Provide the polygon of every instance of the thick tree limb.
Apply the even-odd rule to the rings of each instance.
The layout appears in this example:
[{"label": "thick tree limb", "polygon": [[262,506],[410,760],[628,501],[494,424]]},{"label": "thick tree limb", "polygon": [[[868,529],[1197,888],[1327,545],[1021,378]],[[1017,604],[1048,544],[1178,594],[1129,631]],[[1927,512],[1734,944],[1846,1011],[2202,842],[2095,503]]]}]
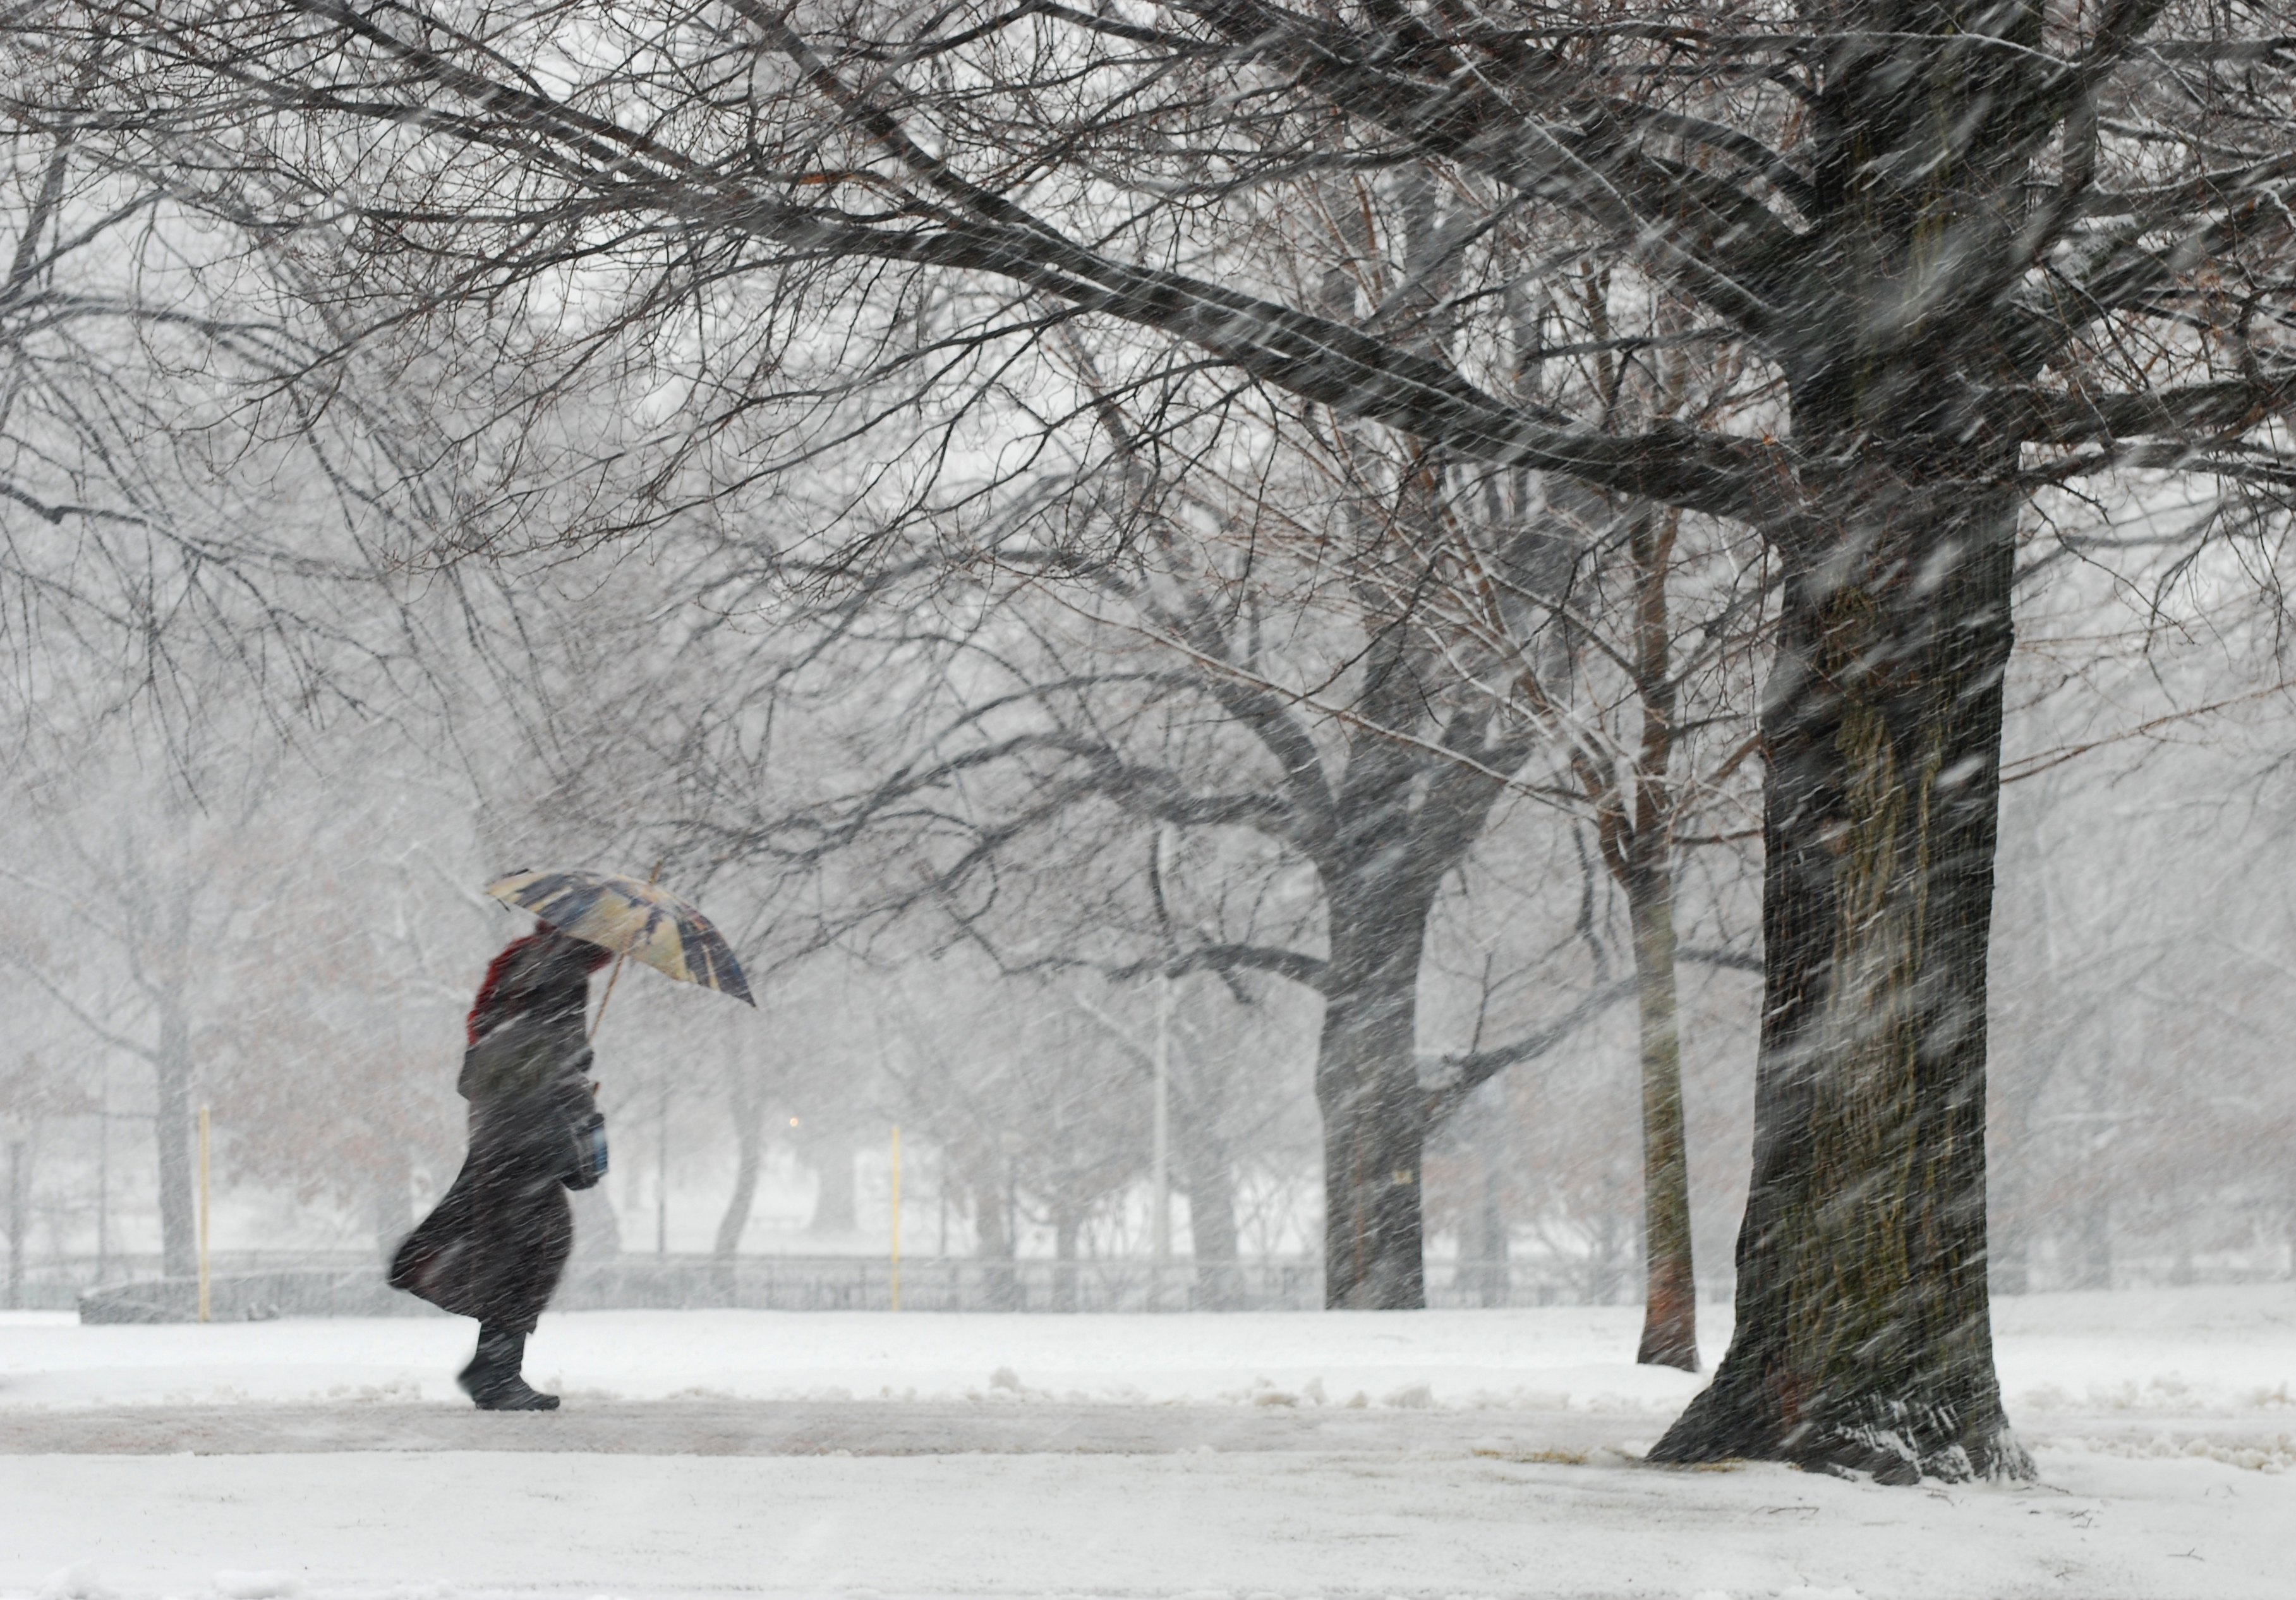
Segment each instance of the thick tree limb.
[{"label": "thick tree limb", "polygon": [[[1088,249],[917,152],[932,187],[972,214],[922,225],[797,202],[740,175],[712,169],[646,135],[565,106],[534,89],[497,83],[331,0],[291,0],[298,8],[341,28],[481,114],[474,121],[455,120],[425,101],[355,100],[330,90],[249,78],[243,80],[282,105],[398,123],[488,145],[515,144],[611,209],[750,233],[805,257],[882,259],[993,275],[1086,309],[1169,334],[1209,350],[1257,378],[1308,400],[1442,444],[1463,457],[1568,473],[1603,488],[1744,521],[1776,521],[1781,488],[1792,483],[1787,452],[1767,442],[1668,425],[1640,435],[1613,435],[1576,428],[1566,417],[1507,403],[1469,382],[1445,363],[1337,323],[1172,270],[1125,263]],[[863,118],[871,137],[913,144],[872,112]]]},{"label": "thick tree limb", "polygon": [[[1236,46],[1279,62],[1332,105],[1383,126],[1424,153],[1454,160],[1527,194],[1571,208],[1640,248],[1658,248],[1711,306],[1751,329],[1765,325],[1777,312],[1765,276],[1790,269],[1800,240],[1757,199],[1711,175],[1660,161],[1639,147],[1605,104],[1583,93],[1548,61],[1524,48],[1509,49],[1488,73],[1472,70],[1433,35],[1417,34],[1406,42],[1373,39],[1252,0],[1198,0],[1172,8],[1203,21]],[[1586,127],[1529,119],[1492,88],[1492,79],[1537,100],[1557,117],[1578,114],[1589,119]],[[1405,69],[1419,64],[1440,70],[1439,86],[1408,77]],[[1685,124],[1653,129],[1685,135]]]},{"label": "thick tree limb", "polygon": [[2093,396],[2056,394],[2032,389],[1997,391],[1988,397],[1985,408],[2002,431],[2029,442],[2062,445],[2146,436],[2213,441],[2236,435],[2296,402],[2296,369],[2284,373],[2167,390]]}]

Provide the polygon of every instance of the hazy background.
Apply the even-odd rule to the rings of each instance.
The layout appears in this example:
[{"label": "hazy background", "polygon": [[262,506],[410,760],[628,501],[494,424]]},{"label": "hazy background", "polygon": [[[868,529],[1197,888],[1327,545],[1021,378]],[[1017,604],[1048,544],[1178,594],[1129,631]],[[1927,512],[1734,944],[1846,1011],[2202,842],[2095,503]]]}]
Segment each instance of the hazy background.
[{"label": "hazy background", "polygon": [[[1087,814],[1054,831],[1068,857],[999,880],[997,906],[848,915],[903,871],[914,838],[857,848],[831,872],[738,849],[675,775],[678,718],[714,709],[666,639],[696,625],[662,567],[595,554],[521,574],[522,637],[452,576],[397,577],[330,596],[332,704],[283,718],[272,684],[222,647],[242,619],[175,641],[165,696],[140,693],[135,658],[43,635],[0,823],[11,907],[0,983],[11,1024],[0,1071],[23,1293],[37,1298],[158,1268],[153,1058],[172,1029],[190,1057],[193,1103],[213,1107],[217,1251],[382,1252],[441,1191],[460,1160],[460,1021],[490,952],[526,924],[478,892],[493,874],[536,865],[663,873],[711,910],[751,967],[757,1012],[633,968],[620,981],[598,1044],[614,1171],[582,1214],[584,1252],[883,1254],[890,1128],[902,1128],[907,1255],[1145,1256],[1156,979],[1121,974],[1155,831]],[[2285,1051],[2296,930],[2289,914],[2292,718],[2270,638],[2227,577],[2220,602],[2187,583],[2176,628],[2103,565],[2058,560],[2030,571],[2011,730],[1994,962],[1996,1284],[2004,1291],[2285,1276],[2296,1217],[2296,1096]],[[1430,1152],[1430,1259],[1511,1259],[1505,1285],[1461,1279],[1460,1295],[1614,1301],[1638,1295],[1639,1164],[1633,1011],[1620,995],[1487,1087]],[[1320,1201],[1313,996],[1276,975],[1192,973],[1173,983],[1174,1251],[1313,1259]],[[1622,908],[1571,816],[1515,797],[1445,890],[1423,981],[1422,1051],[1433,1057],[1572,1013],[1624,966]],[[1684,965],[1687,1092],[1701,1284],[1721,1294],[1747,1166],[1755,976],[1738,966]],[[758,804],[790,813],[853,788],[889,759],[888,710],[917,687],[882,657],[871,674],[784,690]],[[1210,830],[1163,844],[1173,896],[1250,898],[1259,926],[1314,923],[1312,897],[1283,866],[1241,859]],[[1753,956],[1756,867],[1747,845],[1693,850],[1679,874],[1685,946]],[[356,641],[355,627],[421,642],[421,671]],[[770,658],[776,631],[761,627],[737,646]],[[733,1214],[746,1147],[754,1172],[746,1209]]]}]

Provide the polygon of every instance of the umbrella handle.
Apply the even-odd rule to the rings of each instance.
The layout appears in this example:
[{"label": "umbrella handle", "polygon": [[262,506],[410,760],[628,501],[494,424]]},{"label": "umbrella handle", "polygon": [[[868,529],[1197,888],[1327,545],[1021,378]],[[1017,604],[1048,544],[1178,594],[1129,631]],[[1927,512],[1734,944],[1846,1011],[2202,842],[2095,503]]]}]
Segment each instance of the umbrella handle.
[{"label": "umbrella handle", "polygon": [[[597,1012],[591,1023],[585,1042],[594,1042],[627,956],[625,953],[618,953]],[[649,887],[657,882],[663,861],[658,858],[647,882]]]},{"label": "umbrella handle", "polygon": [[597,1012],[593,1019],[585,1041],[594,1041],[603,1017],[619,972],[627,957],[618,954],[612,968]]}]

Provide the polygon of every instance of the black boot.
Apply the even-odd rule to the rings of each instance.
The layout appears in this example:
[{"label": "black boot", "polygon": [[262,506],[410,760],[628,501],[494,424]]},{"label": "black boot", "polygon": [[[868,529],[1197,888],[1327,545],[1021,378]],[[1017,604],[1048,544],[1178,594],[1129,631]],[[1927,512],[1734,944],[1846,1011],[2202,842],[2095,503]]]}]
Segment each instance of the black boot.
[{"label": "black boot", "polygon": [[526,1333],[482,1325],[473,1359],[457,1376],[457,1383],[482,1411],[534,1411],[556,1409],[560,1405],[559,1397],[536,1391],[525,1383],[521,1372]]}]

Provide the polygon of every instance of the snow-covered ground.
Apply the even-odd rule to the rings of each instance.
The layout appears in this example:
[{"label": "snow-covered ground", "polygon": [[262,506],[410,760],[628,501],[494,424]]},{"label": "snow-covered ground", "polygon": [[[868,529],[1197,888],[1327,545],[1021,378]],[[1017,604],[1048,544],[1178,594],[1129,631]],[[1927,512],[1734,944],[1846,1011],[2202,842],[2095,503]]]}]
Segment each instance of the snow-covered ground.
[{"label": "snow-covered ground", "polygon": [[[1476,1312],[1128,1316],[619,1311],[546,1316],[528,1352],[529,1375],[563,1387],[570,1399],[1054,1399],[1138,1403],[1235,1401],[1274,1388],[1317,1392],[1330,1402],[1433,1399],[1437,1404],[1677,1410],[1699,1383],[1685,1374],[1633,1366],[1634,1314],[1616,1307]],[[68,1314],[29,1314],[0,1321],[0,1407],[372,1398],[464,1404],[450,1381],[472,1337],[469,1322],[445,1318],[324,1319],[231,1325],[80,1327]]]},{"label": "snow-covered ground", "polygon": [[2037,1488],[1891,1490],[1765,1467],[1670,1473],[1636,1462],[1698,1382],[1630,1365],[1635,1315],[1621,1308],[1400,1314],[1120,1317],[622,1312],[546,1317],[528,1370],[562,1387],[570,1409],[554,1417],[472,1416],[449,1383],[470,1338],[465,1323],[422,1319],[84,1328],[59,1316],[0,1315],[0,1595],[480,1600],[487,1596],[867,1595],[1444,1595],[2281,1596],[2294,1592],[2296,1287],[2017,1298],[1997,1308],[2000,1366],[2016,1424],[2037,1448],[2046,1481]]},{"label": "snow-covered ground", "polygon": [[[625,1311],[549,1315],[529,1347],[529,1371],[578,1399],[949,1399],[1263,1403],[1279,1392],[1337,1405],[1361,1394],[1368,1403],[1674,1414],[1702,1380],[1630,1363],[1638,1313],[1625,1307],[1415,1313],[1122,1316]],[[208,1325],[81,1326],[67,1313],[0,1313],[0,1407],[343,1399],[463,1403],[450,1375],[466,1357],[472,1325],[452,1318],[325,1319]],[[2211,1417],[2279,1415],[2296,1427],[2296,1285],[2275,1284],[2118,1293],[2060,1293],[2003,1299],[1995,1306],[1998,1362],[2005,1393],[2021,1426],[2069,1412]],[[1726,1342],[1726,1307],[1703,1309],[1709,1367]]]}]

